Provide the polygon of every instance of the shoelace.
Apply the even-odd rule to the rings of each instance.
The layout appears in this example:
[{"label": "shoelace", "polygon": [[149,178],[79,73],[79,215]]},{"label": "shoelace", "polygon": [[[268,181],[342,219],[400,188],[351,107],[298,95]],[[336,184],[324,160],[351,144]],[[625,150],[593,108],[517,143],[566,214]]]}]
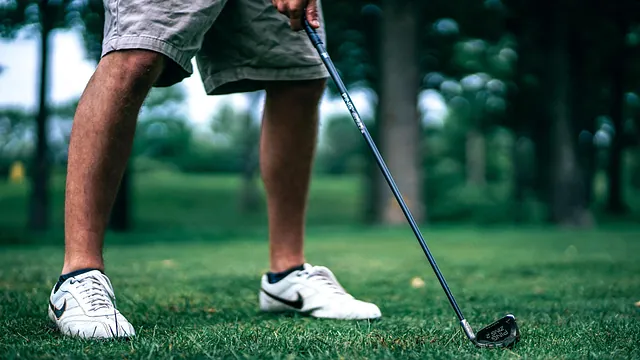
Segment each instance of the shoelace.
[{"label": "shoelace", "polygon": [[340,285],[335,277],[328,268],[321,266],[314,266],[309,269],[302,270],[298,274],[298,276],[306,276],[309,280],[317,283],[333,293],[337,295],[348,295],[344,288]]},{"label": "shoelace", "polygon": [[108,279],[101,276],[95,276],[91,275],[75,281],[80,284],[78,288],[82,289],[79,293],[83,295],[83,299],[90,305],[89,311],[95,311],[103,308],[108,309],[113,309],[115,312],[115,307],[113,303],[115,297]]}]

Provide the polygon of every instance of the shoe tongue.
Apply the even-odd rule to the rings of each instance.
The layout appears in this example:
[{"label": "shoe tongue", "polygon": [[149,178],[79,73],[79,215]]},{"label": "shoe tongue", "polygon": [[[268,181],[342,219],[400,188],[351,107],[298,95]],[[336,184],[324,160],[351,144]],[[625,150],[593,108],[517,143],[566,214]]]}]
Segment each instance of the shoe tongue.
[{"label": "shoe tongue", "polygon": [[88,272],[80,274],[71,278],[77,281],[81,281],[88,278],[93,278],[93,282],[98,281],[110,297],[114,297],[113,293],[113,289],[111,284],[109,280],[101,271],[97,270],[93,270]]},{"label": "shoe tongue", "polygon": [[321,266],[314,266],[310,272],[310,277],[317,276],[322,279],[328,280],[332,284],[326,284],[326,286],[329,286],[335,290],[334,294],[344,295],[348,295],[339,283],[331,271],[327,267]]},{"label": "shoe tongue", "polygon": [[332,273],[327,267],[321,266],[309,266],[307,269],[305,266],[305,270],[310,270],[310,274],[313,274],[322,275],[332,279],[334,278]]},{"label": "shoe tongue", "polygon": [[323,266],[311,266],[307,268],[305,266],[305,270],[309,270],[309,276],[319,276],[330,280],[334,282],[335,282],[335,277],[334,279],[333,275],[329,269]]},{"label": "shoe tongue", "polygon": [[70,277],[77,280],[80,280],[89,277],[95,277],[99,278],[103,276],[103,273],[98,270],[90,270],[92,271],[85,272],[81,274]]},{"label": "shoe tongue", "polygon": [[[84,293],[89,297],[85,299],[93,311],[97,311],[97,313],[111,314],[114,310],[115,306],[115,297],[109,280],[100,270],[93,270],[73,277],[74,280],[82,282],[84,287],[88,292]],[[90,280],[83,281],[83,280],[91,278]]]}]

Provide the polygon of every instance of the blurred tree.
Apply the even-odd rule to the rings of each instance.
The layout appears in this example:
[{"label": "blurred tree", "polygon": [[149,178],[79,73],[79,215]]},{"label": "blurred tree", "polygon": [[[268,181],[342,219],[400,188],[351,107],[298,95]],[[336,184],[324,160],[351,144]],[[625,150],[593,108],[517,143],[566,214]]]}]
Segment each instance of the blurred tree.
[{"label": "blurred tree", "polygon": [[[36,116],[33,111],[18,107],[8,107],[0,109],[0,176],[5,176],[9,165],[15,161],[19,161],[29,167],[34,160],[33,154],[35,146],[33,140],[36,136]],[[48,149],[52,166],[63,165],[66,161],[66,151],[68,144],[69,124],[73,117],[77,100],[49,106],[50,119],[47,131],[50,135],[48,143]]]},{"label": "blurred tree", "polygon": [[[604,74],[598,69],[603,66],[597,58],[588,55],[594,44],[599,41],[591,34],[571,29],[570,34],[568,48],[570,56],[570,67],[568,76],[570,80],[570,91],[568,105],[571,109],[572,121],[571,133],[576,145],[577,164],[579,171],[577,175],[581,177],[583,195],[582,196],[585,206],[589,207],[593,198],[593,181],[596,171],[596,148],[593,141],[593,135],[596,129],[595,118],[604,110],[601,105],[601,92],[598,87],[591,84],[605,83]],[[589,23],[593,27],[598,27],[598,20],[585,15],[579,22]],[[584,12],[592,15],[592,11]]]},{"label": "blurred tree", "polygon": [[260,103],[264,92],[254,92],[247,95],[249,103],[248,108],[242,111],[234,111],[233,107],[229,104],[224,105],[214,116],[211,123],[211,128],[215,136],[214,141],[217,147],[221,147],[229,154],[237,159],[240,166],[239,171],[242,177],[242,183],[239,198],[239,209],[244,212],[253,212],[259,209],[260,201],[260,193],[257,188],[256,179],[259,169],[259,143],[261,127],[261,122],[253,110],[262,107]]},{"label": "blurred tree", "polygon": [[254,118],[254,114],[249,110],[263,107],[261,103],[263,92],[254,92],[246,95],[249,102],[248,110],[243,115],[242,127],[243,129],[240,145],[242,149],[242,186],[239,198],[239,207],[242,212],[247,213],[254,212],[260,209],[260,193],[256,181],[256,176],[259,171],[259,150],[260,128],[260,119]]},{"label": "blurred tree", "polygon": [[340,114],[329,117],[323,121],[323,146],[318,149],[318,158],[317,165],[322,173],[334,175],[357,174],[361,174],[363,169],[361,165],[363,158],[371,156],[368,149],[366,149],[364,143],[360,137],[361,136],[350,115],[344,114]]},{"label": "blurred tree", "polygon": [[460,144],[464,144],[464,159],[467,184],[476,187],[483,187],[487,181],[487,158],[486,137],[488,129],[500,124],[504,109],[503,97],[507,94],[504,80],[510,80],[513,59],[510,41],[504,34],[503,16],[504,6],[500,1],[473,2],[451,1],[430,3],[423,12],[432,21],[425,23],[431,27],[422,33],[423,42],[429,46],[428,51],[423,50],[421,70],[427,74],[422,84],[423,88],[439,86],[442,92],[447,92],[446,86],[451,84],[437,81],[439,76],[432,76],[440,73],[442,80],[446,77],[458,80],[461,92],[454,91],[449,98],[453,106],[463,107],[458,120],[462,122]]},{"label": "blurred tree", "polygon": [[36,124],[37,134],[35,151],[30,173],[32,183],[29,212],[29,227],[34,230],[46,230],[49,225],[49,188],[48,183],[49,179],[50,165],[47,136],[49,75],[49,47],[50,35],[53,29],[72,25],[77,13],[76,4],[71,0],[10,0],[0,3],[0,16],[3,20],[0,24],[0,36],[7,37],[14,37],[19,30],[27,26],[36,25],[39,30],[40,40],[40,60],[38,98],[38,110],[36,118]]},{"label": "blurred tree", "polygon": [[78,13],[82,21],[82,25],[83,31],[81,32],[87,59],[97,62],[101,59],[105,14],[104,6],[102,0],[83,0],[83,6],[78,9]]},{"label": "blurred tree", "polygon": [[6,179],[12,164],[16,161],[21,161],[28,164],[32,159],[29,158],[33,152],[32,137],[34,130],[34,115],[30,112],[21,108],[4,108],[0,110],[0,177]]},{"label": "blurred tree", "polygon": [[174,162],[183,157],[188,152],[193,132],[188,124],[188,119],[184,112],[186,96],[183,84],[177,84],[171,87],[153,88],[144,102],[141,109],[134,142],[133,156],[143,156],[162,161]]},{"label": "blurred tree", "polygon": [[614,6],[609,12],[612,23],[613,21],[614,35],[611,40],[615,48],[611,51],[610,68],[610,84],[611,88],[610,109],[610,115],[614,132],[610,148],[607,171],[608,179],[608,194],[607,209],[610,213],[619,214],[627,212],[628,208],[623,199],[623,183],[622,168],[626,134],[624,130],[625,106],[625,94],[627,90],[627,76],[628,48],[627,39],[630,29],[630,21],[628,11],[633,10],[624,5],[629,1],[622,0],[618,6]]},{"label": "blurred tree", "polygon": [[[323,8],[327,38],[327,48],[343,80],[348,87],[355,85],[370,87],[379,99],[380,93],[380,87],[381,33],[382,11],[380,7],[381,0],[353,0],[342,2],[329,2],[323,3]],[[362,178],[363,218],[366,223],[376,223],[382,218],[383,208],[380,207],[380,196],[385,195],[386,184],[372,155],[368,153],[365,158],[365,166]],[[373,121],[366,121],[369,132],[376,143],[380,145],[379,132],[379,118],[380,108],[376,105],[376,115]],[[328,87],[334,95],[338,92],[334,85],[330,80]],[[344,117],[349,122],[353,122],[350,117]],[[362,139],[354,139],[362,142]]]},{"label": "blurred tree", "polygon": [[577,24],[576,18],[566,16],[577,11],[568,0],[558,2],[550,0],[544,3],[547,10],[547,30],[544,34],[547,46],[548,55],[546,65],[547,70],[543,81],[547,90],[547,107],[551,125],[549,132],[551,144],[551,193],[550,210],[551,220],[556,224],[582,227],[591,226],[593,219],[586,203],[584,178],[581,173],[577,150],[577,138],[574,126],[573,109],[571,105],[572,87],[572,73],[571,69],[572,55],[569,51],[573,32]]},{"label": "blurred tree", "polygon": [[[610,39],[617,38],[611,28],[620,26],[611,9],[621,10],[633,19],[625,38],[628,43],[638,42],[638,11],[632,11],[639,5],[634,1],[609,2],[602,0],[591,0],[581,5],[572,0],[562,2],[573,11],[567,14],[565,21],[572,24],[563,41],[567,54],[554,53],[549,46],[556,37],[548,26],[549,15],[557,5],[516,0],[490,0],[472,3],[457,0],[446,2],[440,1],[414,4],[414,12],[420,14],[418,59],[422,89],[431,88],[445,94],[448,86],[465,88],[473,78],[482,77],[485,86],[448,97],[453,115],[446,121],[455,123],[456,135],[449,139],[451,154],[464,161],[468,184],[480,184],[490,181],[487,166],[487,132],[504,125],[515,132],[517,141],[513,142],[514,197],[522,202],[530,190],[534,190],[539,200],[548,205],[550,215],[554,212],[551,205],[559,206],[558,174],[560,167],[554,154],[559,154],[561,146],[570,145],[573,160],[578,192],[572,201],[587,209],[592,199],[592,184],[596,170],[594,136],[597,131],[595,119],[616,106],[607,101],[611,89],[611,73],[604,70],[618,66],[607,62],[608,56],[591,56],[592,51],[610,55],[620,61]],[[383,39],[375,20],[380,17],[383,1],[355,2],[325,5],[328,27],[329,49],[348,84],[361,82],[374,89],[380,101],[383,89],[380,85],[380,76],[384,74],[379,59],[386,59],[387,54],[382,52],[374,39]],[[564,80],[552,74],[551,54],[566,56],[566,62]],[[637,83],[638,65],[631,69],[627,65],[627,83]],[[367,180],[372,184],[378,169],[369,163]],[[379,114],[372,133],[387,133],[375,128],[381,124]],[[381,207],[367,205],[369,215]],[[629,131],[629,121],[624,121],[620,126]],[[555,121],[561,116],[566,120],[566,125]],[[615,137],[625,145],[629,138]],[[553,214],[554,221],[565,222]],[[366,196],[370,205],[374,197]],[[609,172],[617,164],[613,160]],[[463,140],[468,145],[460,146]]]},{"label": "blurred tree", "polygon": [[514,220],[518,222],[524,222],[527,216],[525,206],[528,193],[535,189],[536,150],[539,150],[533,140],[537,133],[535,129],[545,127],[540,122],[546,123],[546,117],[541,112],[542,107],[538,106],[534,100],[541,97],[538,74],[540,70],[537,59],[537,36],[539,32],[538,25],[533,16],[534,12],[526,7],[524,2],[512,1],[506,4],[509,9],[504,20],[505,30],[514,37],[515,48],[513,53],[518,57],[514,65],[514,74],[510,86],[507,111],[510,119],[510,126],[515,136],[512,153],[514,168],[512,183],[513,192]]},{"label": "blurred tree", "polygon": [[[435,89],[442,91],[441,86],[446,78],[458,79],[468,77],[473,78],[484,72],[484,87],[467,92],[467,100],[472,102],[474,111],[463,119],[476,126],[463,128],[463,144],[468,138],[468,146],[458,146],[462,159],[466,160],[469,182],[486,183],[486,161],[484,133],[494,125],[504,121],[505,114],[495,110],[503,106],[507,94],[505,81],[490,81],[496,79],[508,79],[511,74],[515,53],[504,34],[502,20],[506,8],[498,1],[491,1],[472,3],[459,1],[447,2],[412,2],[412,10],[421,21],[415,25],[415,35],[417,66],[414,79],[418,79],[419,89]],[[384,36],[380,28],[381,20],[387,12],[383,1],[354,2],[325,5],[329,50],[348,85],[363,84],[373,89],[378,96],[376,121],[369,127],[376,142],[380,144],[383,156],[387,157],[383,136],[387,136],[389,126],[402,126],[397,121],[383,129],[382,102],[383,93],[386,89],[382,84],[382,78],[385,74],[381,60],[388,61],[389,53],[382,49]],[[383,218],[380,196],[388,196],[389,192],[372,157],[367,158],[366,175],[365,218],[370,220]],[[396,40],[398,47],[393,54],[399,57],[404,54],[400,44],[411,42],[411,37],[403,37]],[[393,77],[401,76],[405,69],[394,68]],[[422,177],[423,170],[419,161],[417,173]],[[417,128],[420,143],[422,130]],[[420,147],[417,154],[422,154],[424,147]],[[399,154],[402,149],[395,149]]]},{"label": "blurred tree", "polygon": [[[381,109],[378,105],[381,82],[379,71],[382,57],[381,51],[382,11],[377,3],[367,3],[362,6],[359,18],[361,19],[364,37],[363,46],[363,58],[366,70],[364,75],[365,85],[372,89],[376,97],[375,115],[371,122],[364,119],[373,141],[379,144],[380,140],[379,131],[380,125],[377,119],[381,118]],[[370,224],[377,223],[382,216],[383,210],[379,205],[383,190],[387,185],[374,158],[366,148],[365,144],[361,142],[361,151],[365,151],[363,178],[364,184],[362,194],[363,200],[363,221]],[[352,119],[346,119],[347,122],[352,122]]]},{"label": "blurred tree", "polygon": [[[386,0],[382,2],[381,60],[380,105],[379,136],[381,150],[392,174],[408,205],[417,221],[424,221],[426,213],[423,201],[422,188],[422,164],[420,147],[422,130],[417,105],[419,85],[418,44],[418,16],[415,10],[418,2],[411,0],[398,1]],[[391,192],[386,188],[380,198],[380,207],[384,209],[381,221],[388,224],[402,223],[406,221],[402,212]]]},{"label": "blurred tree", "polygon": [[[535,166],[528,171],[520,161],[523,154],[514,153],[516,168],[514,192],[516,203],[523,203],[525,190],[533,186],[539,200],[548,205],[549,220],[560,223],[578,225],[589,225],[591,217],[588,208],[591,200],[592,180],[595,173],[595,151],[593,139],[597,114],[602,111],[599,84],[604,84],[604,77],[601,70],[602,64],[598,57],[588,56],[596,48],[606,51],[602,40],[606,38],[600,17],[601,12],[596,0],[579,5],[569,0],[558,2],[531,2],[510,0],[505,3],[507,7],[506,25],[509,32],[513,34],[518,43],[518,63],[513,85],[515,90],[510,97],[510,111],[514,120],[511,126],[522,141],[515,142],[523,145],[530,139],[535,150]],[[588,32],[581,30],[587,27],[593,30]],[[530,176],[532,169],[535,177]]]}]

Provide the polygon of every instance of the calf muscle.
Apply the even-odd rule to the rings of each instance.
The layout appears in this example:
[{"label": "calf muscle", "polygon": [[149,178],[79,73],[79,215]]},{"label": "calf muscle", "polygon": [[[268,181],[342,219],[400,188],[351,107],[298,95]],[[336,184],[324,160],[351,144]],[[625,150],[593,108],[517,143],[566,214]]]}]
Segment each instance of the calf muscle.
[{"label": "calf muscle", "polygon": [[128,51],[110,54],[103,58],[83,94],[76,111],[70,140],[68,162],[65,205],[65,257],[63,273],[85,268],[93,268],[104,269],[102,254],[103,238],[109,216],[122,176],[130,155],[139,110],[147,94],[162,69],[162,57],[154,53],[143,51]]}]

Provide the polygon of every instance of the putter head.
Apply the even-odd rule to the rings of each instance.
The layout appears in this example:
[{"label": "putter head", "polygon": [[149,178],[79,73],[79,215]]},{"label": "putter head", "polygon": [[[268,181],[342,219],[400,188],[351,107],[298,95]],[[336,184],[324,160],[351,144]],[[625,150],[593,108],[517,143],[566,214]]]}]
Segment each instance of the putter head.
[{"label": "putter head", "polygon": [[510,314],[479,330],[476,334],[474,344],[479,347],[510,347],[516,344],[520,338],[520,333],[516,322],[516,318]]}]

